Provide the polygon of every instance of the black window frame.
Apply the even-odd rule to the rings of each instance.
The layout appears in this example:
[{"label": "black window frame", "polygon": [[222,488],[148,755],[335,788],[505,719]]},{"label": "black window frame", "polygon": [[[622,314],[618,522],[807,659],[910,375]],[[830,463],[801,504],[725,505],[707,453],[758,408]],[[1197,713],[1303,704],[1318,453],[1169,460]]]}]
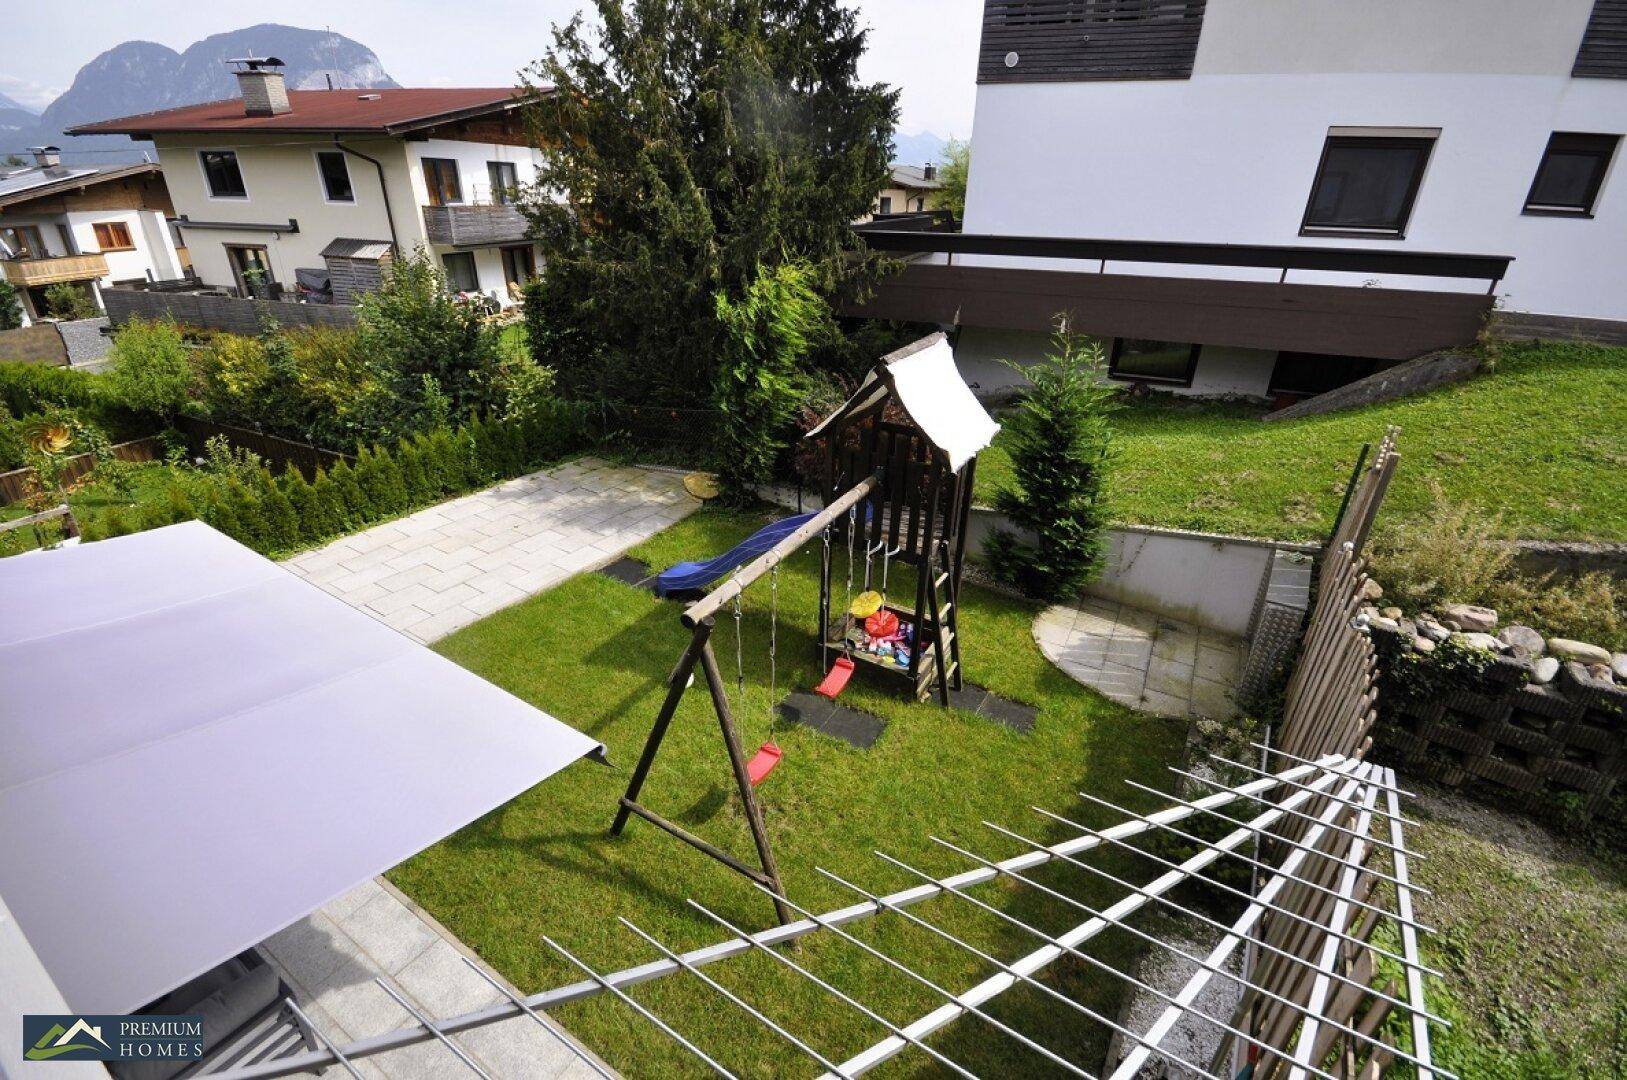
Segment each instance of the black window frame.
[{"label": "black window frame", "polygon": [[[454,293],[481,293],[478,265],[473,253],[466,251],[444,252],[441,256],[442,270],[446,277],[448,286]],[[461,288],[454,279],[449,262],[450,259],[466,260],[473,283],[472,288]]]},{"label": "black window frame", "polygon": [[[420,161],[430,205],[435,206],[460,205],[464,203],[460,172],[456,159],[429,157],[421,157]],[[448,199],[445,194],[444,180],[449,174],[454,198]]]},{"label": "black window frame", "polygon": [[[1308,196],[1300,228],[1300,236],[1316,236],[1355,237],[1373,239],[1404,239],[1437,139],[1437,135],[1389,135],[1329,134],[1325,140]],[[1361,226],[1344,223],[1325,224],[1313,222],[1312,217],[1325,176],[1330,154],[1335,150],[1356,147],[1391,149],[1412,149],[1420,151],[1406,190],[1398,219],[1393,226]]]},{"label": "black window frame", "polygon": [[[199,149],[198,155],[206,186],[211,198],[222,199],[245,199],[249,198],[237,151],[230,149]],[[235,191],[222,191],[217,186],[217,175],[211,161],[212,157],[217,158],[222,166],[229,163],[231,171],[235,176]]]},{"label": "black window frame", "polygon": [[877,212],[877,216],[888,215],[892,214],[892,196],[884,195],[878,197]]},{"label": "black window frame", "polygon": [[[1593,219],[1598,199],[1622,138],[1619,134],[1572,132],[1553,132],[1544,148],[1521,212],[1527,215],[1584,218]],[[1595,163],[1582,204],[1570,206],[1556,203],[1538,203],[1536,197],[1551,156],[1557,152],[1574,155],[1582,154],[1594,157]]]},{"label": "black window frame", "polygon": [[[489,160],[486,165],[491,189],[491,199],[494,204],[507,205],[513,203],[519,184],[517,168],[516,163]],[[507,182],[500,181],[499,173],[507,173]]]},{"label": "black window frame", "polygon": [[1120,364],[1126,341],[1158,341],[1167,345],[1180,345],[1185,343],[1158,339],[1130,339],[1118,337],[1113,339],[1108,366],[1108,377],[1118,381],[1182,388],[1192,387],[1202,347],[1199,343],[1191,343],[1186,367],[1182,377],[1174,378],[1127,373],[1120,371]]},{"label": "black window frame", "polygon": [[[343,204],[355,204],[356,198],[353,184],[349,170],[347,156],[343,151],[333,150],[316,150],[315,155],[318,175],[325,199],[328,203]],[[334,194],[328,169],[324,163],[330,159],[336,159],[342,172],[345,194],[341,197]]]}]

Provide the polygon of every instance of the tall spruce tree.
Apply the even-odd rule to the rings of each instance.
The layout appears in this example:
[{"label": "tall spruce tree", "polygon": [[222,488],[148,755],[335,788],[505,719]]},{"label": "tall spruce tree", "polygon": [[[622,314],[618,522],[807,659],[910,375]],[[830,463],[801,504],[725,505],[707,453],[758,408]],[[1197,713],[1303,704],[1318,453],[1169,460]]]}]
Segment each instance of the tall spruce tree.
[{"label": "tall spruce tree", "polygon": [[580,16],[556,30],[552,53],[526,71],[527,88],[544,95],[527,112],[546,161],[541,186],[526,208],[546,257],[541,295],[550,329],[533,342],[567,395],[700,405],[712,389],[723,333],[713,296],[741,297],[757,275],[792,259],[809,265],[821,297],[833,304],[865,287],[879,267],[851,230],[885,182],[899,93],[884,85],[862,84],[856,70],[867,37],[855,14],[834,0],[596,0],[599,27],[592,31]]}]

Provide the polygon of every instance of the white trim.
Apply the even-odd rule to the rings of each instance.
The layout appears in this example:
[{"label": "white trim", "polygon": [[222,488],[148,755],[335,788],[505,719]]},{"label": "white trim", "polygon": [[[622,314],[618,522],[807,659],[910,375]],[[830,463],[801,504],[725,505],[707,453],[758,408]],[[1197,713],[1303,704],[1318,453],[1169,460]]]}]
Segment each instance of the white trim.
[{"label": "white trim", "polygon": [[[194,157],[201,174],[205,198],[211,201],[219,201],[235,203],[247,203],[252,200],[247,192],[247,181],[237,147],[195,147]],[[245,191],[244,195],[218,195],[214,193],[207,170],[202,161],[204,153],[230,153],[236,166]]]},{"label": "white trim", "polygon": [[[312,159],[318,185],[319,194],[325,205],[348,207],[358,206],[359,201],[356,194],[356,185],[349,169],[348,154],[334,147],[317,147],[312,149]],[[347,200],[334,199],[329,197],[320,162],[322,154],[334,154],[339,157],[346,171],[346,176],[351,192],[351,198]]]}]

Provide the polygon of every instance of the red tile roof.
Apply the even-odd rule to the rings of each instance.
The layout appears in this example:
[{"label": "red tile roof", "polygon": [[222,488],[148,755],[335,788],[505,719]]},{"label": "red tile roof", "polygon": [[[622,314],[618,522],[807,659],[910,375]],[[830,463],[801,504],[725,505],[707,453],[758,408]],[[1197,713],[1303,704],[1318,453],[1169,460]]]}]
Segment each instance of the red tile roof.
[{"label": "red tile roof", "polygon": [[126,134],[144,136],[156,133],[221,132],[314,132],[393,133],[409,131],[433,124],[502,110],[519,101],[518,90],[501,88],[289,90],[290,112],[269,116],[246,116],[239,97],[79,125],[67,130],[67,134]]}]

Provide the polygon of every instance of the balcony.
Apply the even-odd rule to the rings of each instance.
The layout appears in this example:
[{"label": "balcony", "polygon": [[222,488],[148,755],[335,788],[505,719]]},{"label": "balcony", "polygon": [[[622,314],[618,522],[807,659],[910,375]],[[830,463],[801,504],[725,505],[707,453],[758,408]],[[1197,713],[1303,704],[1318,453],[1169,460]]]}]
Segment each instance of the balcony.
[{"label": "balcony", "polygon": [[422,207],[428,242],[435,244],[462,247],[473,247],[522,242],[526,240],[529,223],[516,206],[503,204],[466,204]]},{"label": "balcony", "polygon": [[21,288],[43,286],[61,282],[74,282],[103,277],[109,273],[105,258],[101,253],[52,257],[13,259],[0,262],[6,280]]}]

